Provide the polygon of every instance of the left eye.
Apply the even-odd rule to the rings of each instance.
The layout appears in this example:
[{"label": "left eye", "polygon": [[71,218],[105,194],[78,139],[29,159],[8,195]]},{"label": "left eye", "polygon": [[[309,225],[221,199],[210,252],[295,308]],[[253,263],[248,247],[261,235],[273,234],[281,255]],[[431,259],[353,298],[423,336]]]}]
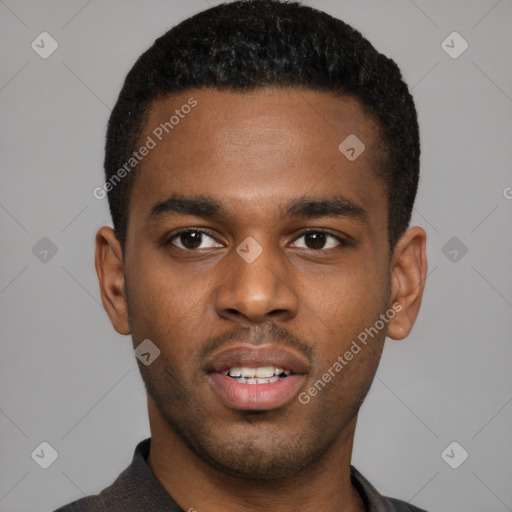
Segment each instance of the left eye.
[{"label": "left eye", "polygon": [[[336,247],[338,245],[343,245],[343,241],[340,238],[326,232],[320,231],[311,231],[302,234],[297,240],[304,239],[304,245],[297,247],[316,250],[323,249],[328,249]],[[297,245],[297,241],[293,243]]]}]

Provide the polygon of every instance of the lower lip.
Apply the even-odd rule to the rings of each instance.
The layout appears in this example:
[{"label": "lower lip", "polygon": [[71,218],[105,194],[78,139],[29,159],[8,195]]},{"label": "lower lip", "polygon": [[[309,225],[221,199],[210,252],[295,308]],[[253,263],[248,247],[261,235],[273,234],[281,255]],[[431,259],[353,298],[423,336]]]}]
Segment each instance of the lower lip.
[{"label": "lower lip", "polygon": [[269,410],[276,409],[284,405],[297,394],[300,387],[304,379],[304,375],[291,375],[276,382],[265,384],[244,384],[236,382],[236,380],[221,373],[214,372],[209,374],[212,385],[214,389],[227,405],[233,408],[241,410]]}]

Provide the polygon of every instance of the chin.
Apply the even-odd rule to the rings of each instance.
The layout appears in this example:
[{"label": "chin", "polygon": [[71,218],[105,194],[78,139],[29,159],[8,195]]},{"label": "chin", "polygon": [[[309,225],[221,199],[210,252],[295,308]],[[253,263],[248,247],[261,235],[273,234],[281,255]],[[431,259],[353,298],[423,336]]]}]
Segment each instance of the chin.
[{"label": "chin", "polygon": [[201,429],[193,428],[181,433],[174,429],[198,457],[224,473],[241,478],[261,480],[279,479],[296,475],[311,465],[323,455],[328,449],[330,442],[322,438],[321,433],[312,428],[306,429],[302,432],[293,432],[279,429],[279,435],[276,435],[276,427],[261,428],[248,424],[235,429],[220,429],[216,431],[214,426],[204,422]]},{"label": "chin", "polygon": [[[316,459],[315,455],[310,453],[300,453],[296,450],[284,447],[280,450],[260,448],[252,443],[247,442],[243,444],[235,443],[224,445],[202,447],[201,451],[196,450],[197,454],[212,465],[223,472],[240,478],[262,480],[278,479],[292,476],[300,472]],[[287,453],[283,451],[289,449]]]}]

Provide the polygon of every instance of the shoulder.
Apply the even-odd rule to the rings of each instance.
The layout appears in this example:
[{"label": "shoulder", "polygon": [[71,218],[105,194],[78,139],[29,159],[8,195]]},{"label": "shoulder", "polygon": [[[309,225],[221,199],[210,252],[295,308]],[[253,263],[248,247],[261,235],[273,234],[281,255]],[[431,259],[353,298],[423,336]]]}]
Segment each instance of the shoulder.
[{"label": "shoulder", "polygon": [[428,512],[404,501],[394,498],[383,496],[355,467],[351,466],[351,481],[353,485],[358,492],[362,500],[366,510],[369,512]]},{"label": "shoulder", "polygon": [[386,498],[392,506],[392,510],[395,512],[428,512],[423,509],[421,509],[409,503],[393,498]]},{"label": "shoulder", "polygon": [[53,512],[102,512],[106,511],[103,499],[99,496],[90,496],[78,500],[63,506]]},{"label": "shoulder", "polygon": [[134,489],[140,488],[137,479],[137,475],[142,470],[139,468],[145,464],[143,458],[145,451],[148,447],[149,443],[149,439],[143,441],[136,447],[131,464],[119,474],[113,483],[104,489],[98,494],[88,496],[69,503],[57,509],[53,512],[126,512],[130,509],[125,500],[130,499],[129,506],[134,501],[133,498]]},{"label": "shoulder", "polygon": [[148,465],[147,460],[152,439],[148,438],[140,442],[136,447],[131,464],[119,475],[112,484],[104,489],[97,495],[85,497],[61,507],[53,512],[125,512],[158,511],[162,510],[180,512],[179,508],[154,475]]}]

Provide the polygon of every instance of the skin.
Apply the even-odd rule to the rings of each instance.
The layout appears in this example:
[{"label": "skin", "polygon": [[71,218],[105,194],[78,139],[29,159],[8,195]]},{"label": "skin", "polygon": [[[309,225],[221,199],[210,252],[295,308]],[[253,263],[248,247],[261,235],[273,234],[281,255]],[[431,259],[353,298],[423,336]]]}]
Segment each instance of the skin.
[{"label": "skin", "polygon": [[[184,510],[231,511],[363,511],[363,504],[350,482],[350,463],[358,410],[372,382],[382,352],[385,336],[398,340],[408,336],[419,310],[427,272],[425,231],[416,225],[406,230],[390,255],[387,228],[386,185],[375,175],[379,146],[376,128],[356,100],[308,90],[262,88],[245,94],[206,89],[193,90],[157,101],[152,105],[141,141],[193,96],[199,103],[141,162],[131,196],[125,257],[111,227],[101,227],[96,236],[96,266],[103,304],[117,332],[132,336],[134,347],[148,337],[162,352],[150,366],[139,364],[148,392],[148,406],[152,443],[148,464],[164,487]],[[309,367],[300,391],[308,390],[364,330],[376,322],[395,303],[403,308],[306,406],[294,398],[275,410],[255,412],[229,408],[215,393],[204,370],[204,355],[240,343],[281,345],[308,359]],[[216,219],[187,215],[162,215],[148,222],[151,207],[176,193],[186,197],[201,195],[217,199],[226,207],[227,216]],[[329,198],[341,195],[367,212],[360,216],[285,217],[284,206],[296,198]],[[349,134],[355,134],[367,147],[352,163],[337,148]],[[248,264],[235,250],[248,235],[264,249],[256,260]],[[212,233],[193,245],[187,237],[172,238],[178,230],[189,227],[208,229]],[[329,232],[324,242],[304,235],[305,227]],[[350,241],[342,245],[335,236]]]}]

